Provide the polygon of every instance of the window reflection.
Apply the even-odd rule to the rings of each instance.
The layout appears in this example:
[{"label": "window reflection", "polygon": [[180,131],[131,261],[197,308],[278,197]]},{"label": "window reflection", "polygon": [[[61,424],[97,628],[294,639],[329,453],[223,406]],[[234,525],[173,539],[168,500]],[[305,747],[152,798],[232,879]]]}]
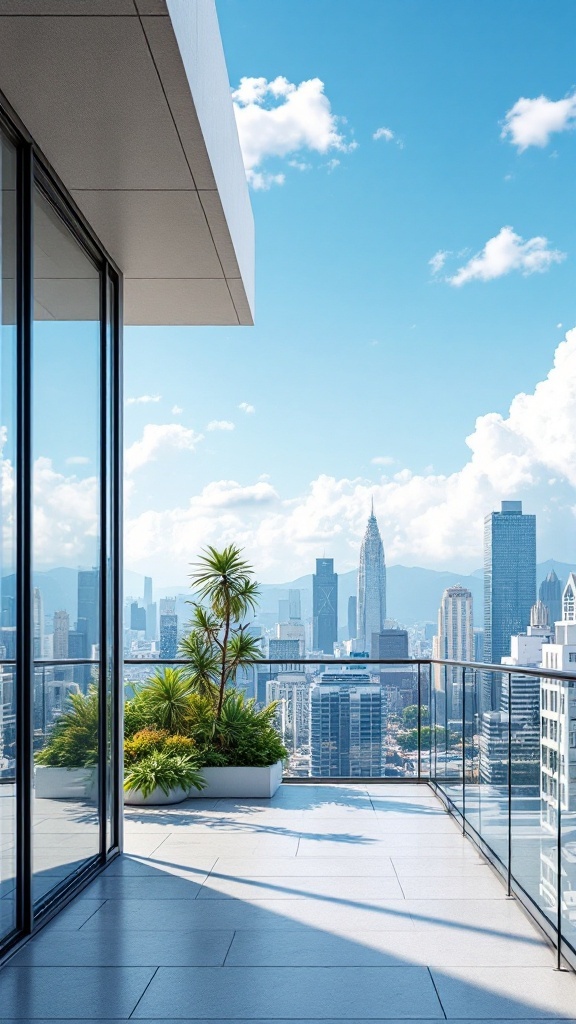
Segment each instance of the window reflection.
[{"label": "window reflection", "polygon": [[33,846],[34,896],[38,900],[99,851],[98,788],[98,696],[100,613],[100,273],[41,192],[37,191],[34,218],[33,448],[34,655],[35,667],[33,684],[35,776]]}]

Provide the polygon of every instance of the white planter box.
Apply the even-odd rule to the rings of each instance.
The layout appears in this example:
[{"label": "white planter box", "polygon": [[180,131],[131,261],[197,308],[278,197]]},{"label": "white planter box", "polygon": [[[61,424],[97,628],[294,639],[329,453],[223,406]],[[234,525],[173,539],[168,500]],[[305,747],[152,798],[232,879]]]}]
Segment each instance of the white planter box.
[{"label": "white planter box", "polygon": [[173,789],[167,794],[160,788],[155,788],[146,798],[140,791],[134,790],[124,791],[124,804],[134,806],[164,806],[179,803],[188,798],[188,791],[181,788]]},{"label": "white planter box", "polygon": [[36,798],[51,799],[72,799],[93,800],[97,799],[97,768],[68,768],[37,765],[34,770]]},{"label": "white planter box", "polygon": [[192,788],[187,796],[191,798],[272,798],[282,782],[283,762],[279,761],[270,767],[207,767],[200,770],[207,784],[206,788],[200,791]]}]

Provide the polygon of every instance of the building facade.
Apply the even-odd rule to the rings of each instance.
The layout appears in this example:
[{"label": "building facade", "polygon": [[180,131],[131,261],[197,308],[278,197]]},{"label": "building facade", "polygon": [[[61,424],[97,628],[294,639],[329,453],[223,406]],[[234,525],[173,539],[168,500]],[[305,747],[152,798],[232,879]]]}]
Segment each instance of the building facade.
[{"label": "building facade", "polygon": [[356,649],[369,653],[373,634],[380,634],[384,628],[386,617],[386,570],[383,544],[372,507],[361,547],[358,577]]},{"label": "building facade", "polygon": [[[0,818],[0,873],[7,893],[0,916],[0,956],[37,930],[122,848],[122,818],[122,327],[128,325],[251,325],[253,318],[253,222],[214,1],[195,0],[190,18],[184,4],[103,4],[97,0],[68,5],[14,0],[0,10],[0,334],[2,377],[0,396],[3,472],[0,482],[3,529],[0,533],[0,674],[2,694],[2,814]],[[97,781],[73,800],[64,793],[70,815],[61,816],[58,845],[36,825],[57,795],[46,795],[44,767],[33,759],[50,740],[57,716],[69,707],[70,696],[96,703],[98,749],[90,775]],[[38,609],[34,617],[34,583],[38,573],[78,572],[78,606],[75,631],[87,639],[86,665],[96,688],[84,696],[68,677],[76,668],[65,664],[63,680],[42,662]]]},{"label": "building facade", "polygon": [[539,600],[544,604],[547,609],[548,614],[547,621],[553,628],[556,621],[559,621],[562,617],[562,586],[560,581],[553,568],[539,586]]},{"label": "building facade", "polygon": [[329,558],[316,559],[316,572],[313,576],[313,650],[332,655],[338,636],[337,624],[338,600],[338,577],[334,570],[334,560]]},{"label": "building facade", "polygon": [[571,573],[562,594],[562,619],[555,624],[554,642],[543,647],[542,668],[573,673],[574,679],[567,680],[541,678],[541,794],[543,823],[553,830],[557,825],[559,805],[561,812],[570,813],[576,811],[576,573]]},{"label": "building facade", "polygon": [[[484,662],[488,664],[500,664],[503,657],[510,656],[510,638],[522,631],[530,620],[530,611],[536,599],[536,516],[522,513],[522,501],[502,501],[500,512],[493,512],[486,516],[484,523]],[[484,674],[482,682],[482,711],[499,710],[501,691],[501,675],[496,672]]]},{"label": "building facade", "polygon": [[383,730],[382,726],[383,712],[382,687],[373,684],[369,673],[351,669],[345,672],[324,672],[318,685],[313,686],[310,697],[311,707],[311,775],[319,777],[379,777],[382,773]]},{"label": "building facade", "polygon": [[[475,654],[472,593],[462,586],[456,585],[446,589],[443,594],[438,614],[438,629],[433,641],[433,657],[445,660],[464,661],[471,662],[475,660]],[[463,669],[458,667],[447,667],[434,666],[434,680],[436,692],[444,692],[447,706],[446,713],[449,721],[461,717],[463,706]],[[473,680],[471,686],[473,692]]]}]

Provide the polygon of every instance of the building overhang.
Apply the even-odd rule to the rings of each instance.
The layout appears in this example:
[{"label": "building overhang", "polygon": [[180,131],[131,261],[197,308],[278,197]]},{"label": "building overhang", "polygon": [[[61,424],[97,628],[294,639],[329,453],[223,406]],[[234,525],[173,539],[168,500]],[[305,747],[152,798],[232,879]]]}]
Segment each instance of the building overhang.
[{"label": "building overhang", "polygon": [[134,325],[251,325],[254,307],[254,225],[236,127],[214,0],[0,0],[0,88],[124,276],[124,323]]}]

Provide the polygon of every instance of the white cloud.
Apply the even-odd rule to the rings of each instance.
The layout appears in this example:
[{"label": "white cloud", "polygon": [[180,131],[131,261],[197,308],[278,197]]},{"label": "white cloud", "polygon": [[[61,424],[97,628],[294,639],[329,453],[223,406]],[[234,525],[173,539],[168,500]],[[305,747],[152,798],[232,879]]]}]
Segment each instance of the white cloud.
[{"label": "white cloud", "polygon": [[49,566],[72,564],[96,564],[99,536],[100,492],[99,481],[95,475],[80,480],[75,476],[66,476],[54,470],[52,460],[44,456],[35,460],[33,472],[34,522],[34,556],[38,565]]},{"label": "white cloud", "polygon": [[381,466],[386,466],[394,464],[396,460],[390,456],[378,456],[371,459],[371,464]]},{"label": "white cloud", "polygon": [[434,276],[442,270],[449,255],[451,255],[449,251],[443,250],[438,250],[431,258],[428,263]]},{"label": "white cloud", "polygon": [[245,402],[241,402],[238,406],[239,409],[248,415],[255,413],[255,406],[249,403]]},{"label": "white cloud", "polygon": [[553,101],[542,95],[533,99],[521,97],[505,115],[501,134],[501,138],[508,139],[522,152],[531,146],[543,148],[549,143],[551,134],[570,130],[576,128],[576,92],[564,99]]},{"label": "white cloud", "polygon": [[172,415],[180,415],[184,412],[183,408],[177,405],[174,405],[171,410]]},{"label": "white cloud", "polygon": [[233,422],[224,420],[213,420],[208,423],[207,428],[206,426],[207,431],[231,431],[235,430],[235,425]]},{"label": "white cloud", "polygon": [[162,396],[158,395],[149,395],[145,394],[140,396],[134,397],[130,397],[126,398],[125,404],[128,406],[138,404],[142,404],[157,403],[161,401]]},{"label": "white cloud", "polygon": [[[558,550],[559,537],[564,534],[566,549],[574,529],[576,474],[576,328],[558,345],[551,373],[528,394],[517,394],[506,416],[491,412],[479,417],[467,442],[470,454],[460,469],[448,475],[429,468],[417,475],[404,467],[387,479],[316,477],[303,492],[281,499],[270,482],[262,480],[245,487],[234,481],[215,481],[181,507],[132,515],[127,522],[126,539],[128,563],[170,581],[184,577],[187,565],[204,544],[236,542],[245,547],[261,579],[281,581],[309,572],[323,546],[342,572],[355,567],[371,499],[374,503],[385,543],[387,562],[446,568],[474,569],[481,563],[483,516],[506,498],[523,498],[526,511],[537,511],[539,532],[547,537],[547,548],[540,557],[563,556]],[[552,493],[549,480],[555,481]]]},{"label": "white cloud", "polygon": [[65,459],[67,465],[87,465],[91,463],[91,459],[85,456],[71,456]]},{"label": "white cloud", "polygon": [[141,439],[135,442],[125,450],[124,459],[125,473],[129,475],[155,459],[163,452],[172,449],[194,451],[198,443],[203,439],[203,435],[196,432],[179,424],[173,423],[169,424],[147,424],[144,428]]},{"label": "white cloud", "polygon": [[373,134],[372,138],[377,141],[383,139],[387,142],[393,141],[395,138],[395,133],[390,129],[386,127],[379,127]]},{"label": "white cloud", "polygon": [[499,233],[488,241],[481,252],[472,258],[452,276],[447,278],[450,284],[457,287],[474,280],[488,281],[505,275],[513,271],[519,271],[525,276],[546,271],[554,264],[565,259],[566,254],[550,248],[546,237],[536,236],[526,241],[509,226],[504,226]]},{"label": "white cloud", "polygon": [[332,158],[325,164],[328,169],[329,174],[336,169],[340,165],[341,161],[336,158]]},{"label": "white cloud", "polygon": [[232,94],[240,142],[248,181],[256,189],[266,189],[275,184],[284,184],[285,177],[283,173],[268,171],[262,167],[270,159],[283,159],[303,152],[325,154],[331,151],[349,152],[356,147],[357,143],[347,140],[341,129],[342,120],[332,112],[331,105],[324,91],[324,83],[317,77],[297,84],[289,82],[284,76],[272,80],[244,77]]}]

